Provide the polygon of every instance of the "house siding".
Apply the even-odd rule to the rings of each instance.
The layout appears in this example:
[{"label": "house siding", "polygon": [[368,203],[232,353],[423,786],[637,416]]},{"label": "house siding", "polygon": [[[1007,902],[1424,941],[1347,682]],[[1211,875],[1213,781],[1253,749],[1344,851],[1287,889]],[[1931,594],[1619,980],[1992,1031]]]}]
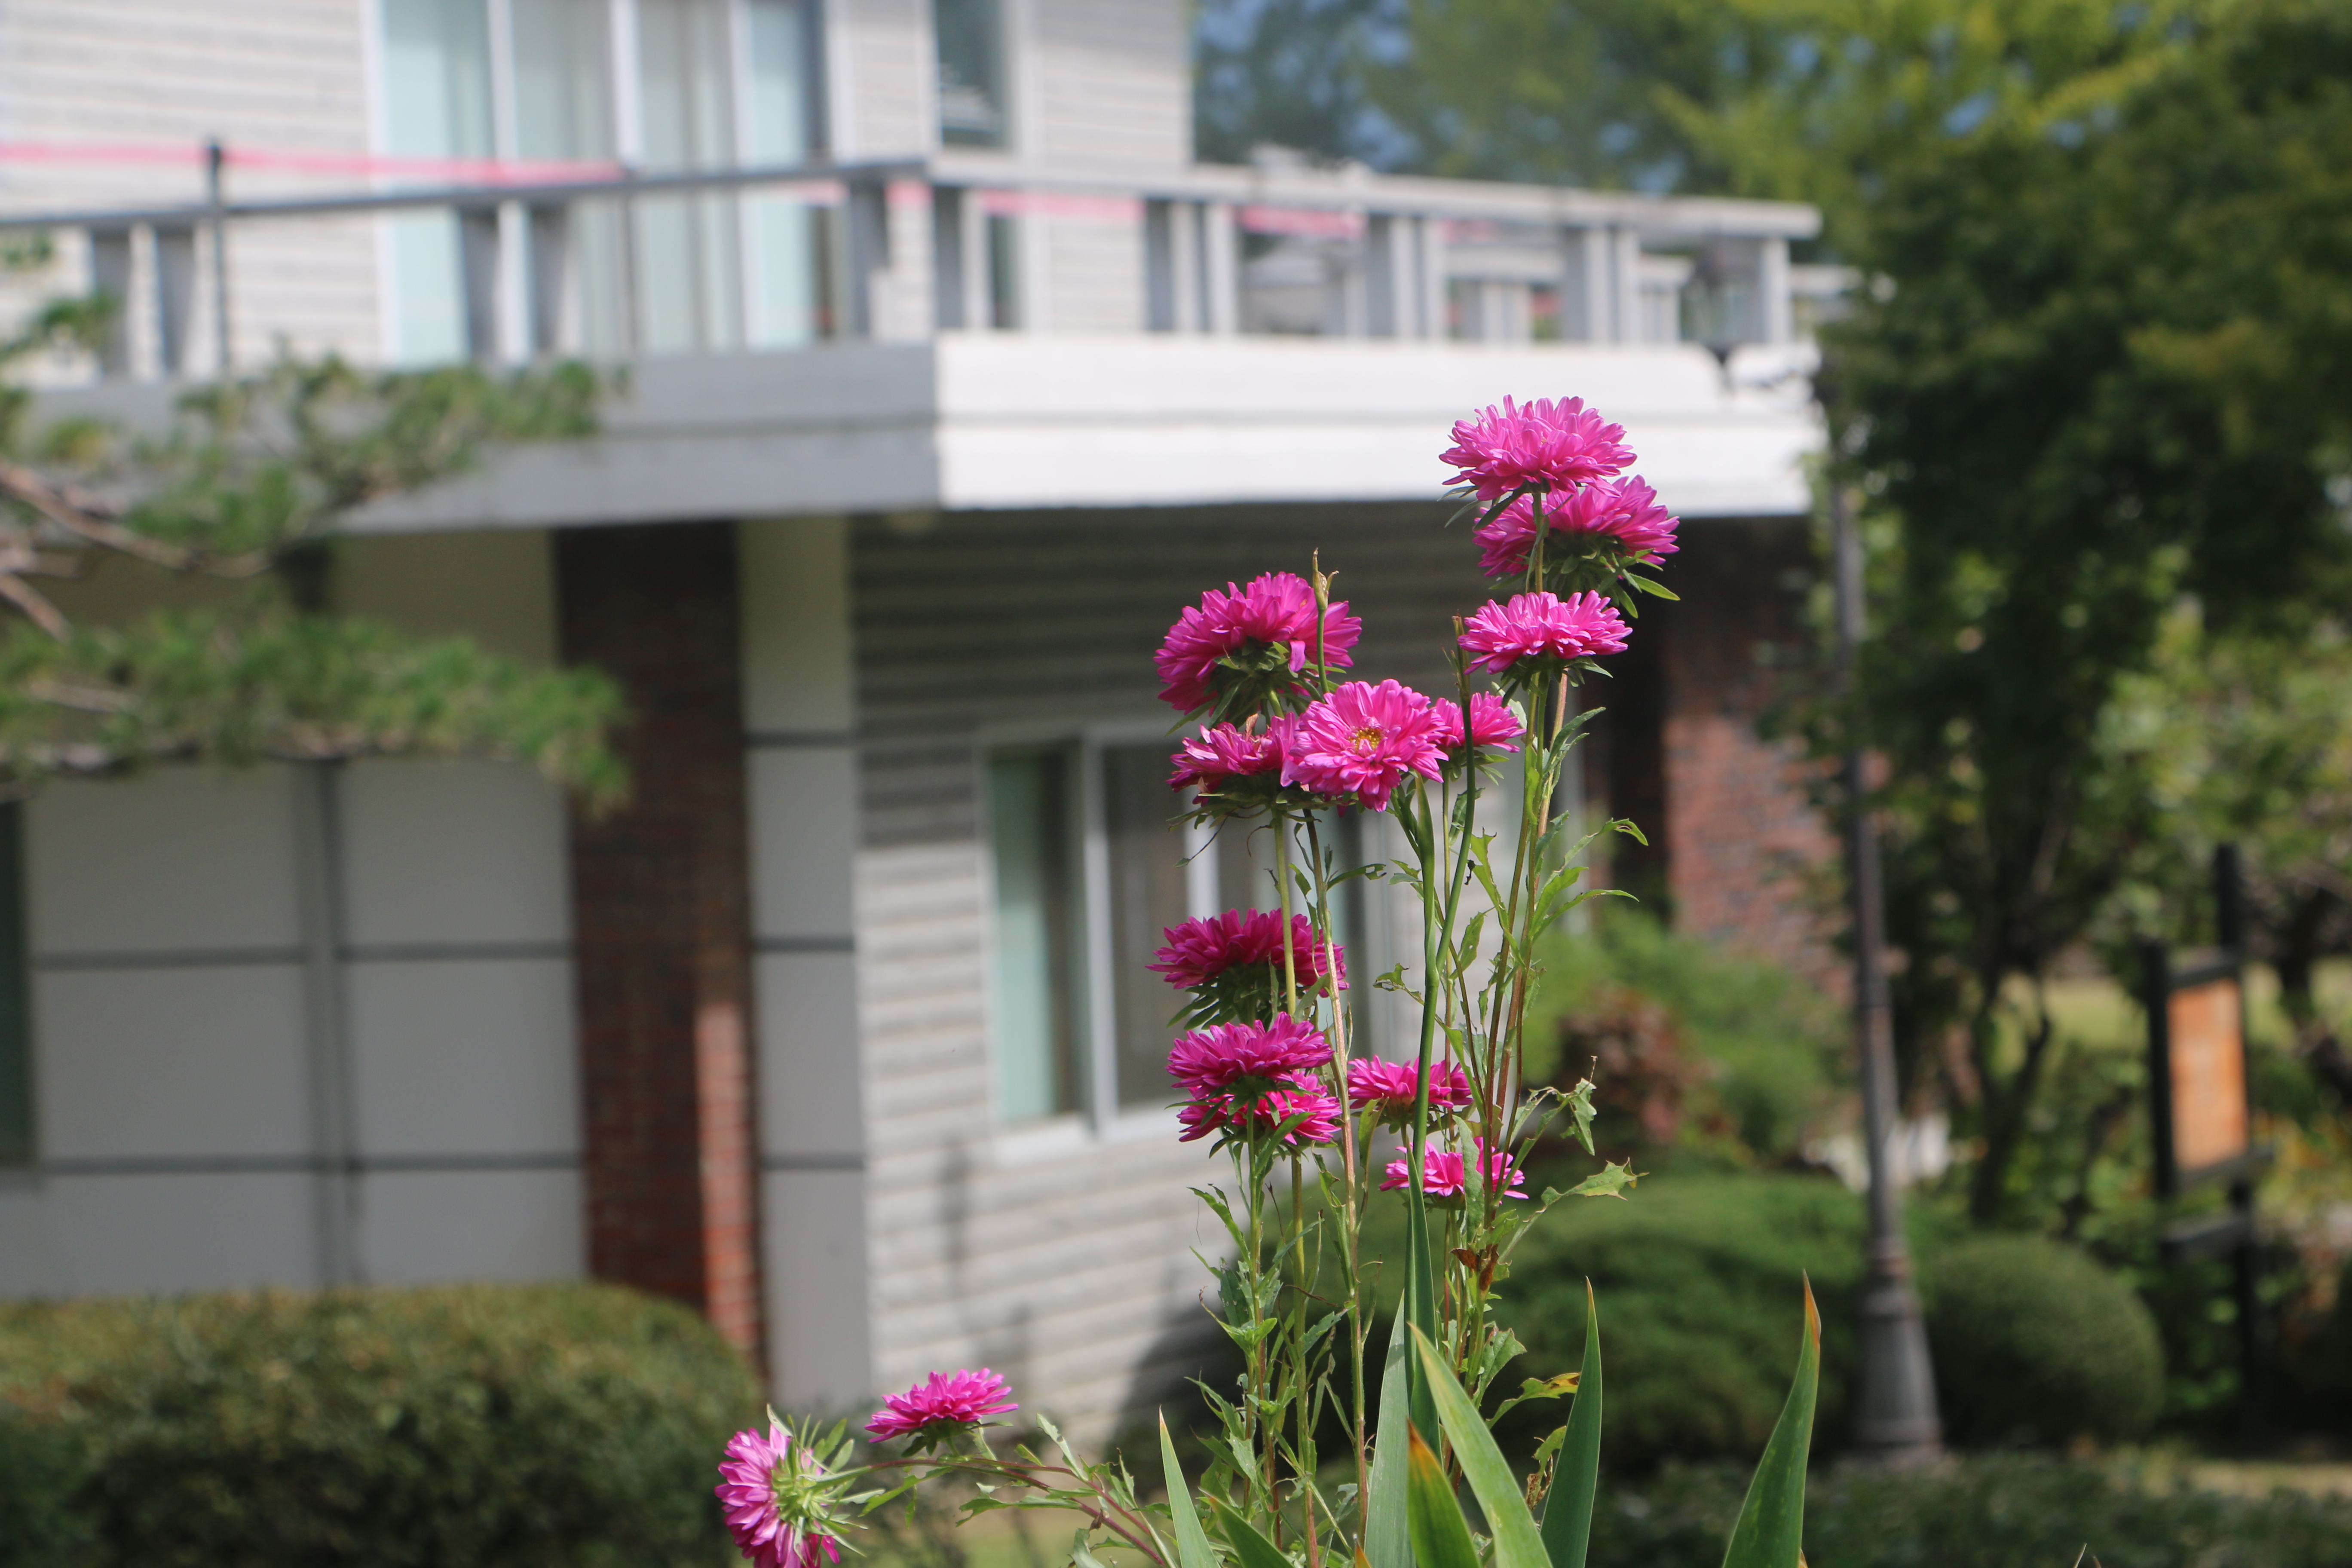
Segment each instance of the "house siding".
[{"label": "house siding", "polygon": [[[370,50],[362,0],[247,0],[235,5],[194,6],[167,0],[16,0],[0,8],[0,142],[37,145],[148,144],[188,150],[190,163],[0,161],[0,209],[22,210],[202,200],[204,173],[192,155],[208,136],[249,148],[361,154],[369,151]],[[268,362],[281,337],[297,350],[378,358],[376,223],[372,218],[239,225],[230,237],[231,322],[237,362],[248,367]],[[46,295],[89,287],[87,250],[67,245],[48,270],[1,282],[0,309],[12,310]],[[352,186],[352,175],[231,169],[231,195],[248,198]],[[200,244],[193,337],[208,366],[215,332],[208,247]]]}]

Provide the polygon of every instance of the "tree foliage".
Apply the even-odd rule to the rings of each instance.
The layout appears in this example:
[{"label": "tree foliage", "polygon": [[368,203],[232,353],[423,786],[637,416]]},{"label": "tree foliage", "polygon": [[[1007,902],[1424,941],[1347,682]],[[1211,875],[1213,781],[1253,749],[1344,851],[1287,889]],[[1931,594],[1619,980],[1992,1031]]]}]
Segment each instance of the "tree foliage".
[{"label": "tree foliage", "polygon": [[2143,76],[2088,78],[2063,117],[2044,106],[1998,116],[1891,181],[1869,216],[1865,258],[1883,284],[1833,335],[1853,468],[1877,496],[1885,542],[1882,632],[1865,661],[1864,733],[1890,762],[1889,922],[1910,962],[1896,982],[1898,1018],[1917,1060],[1941,1060],[1949,1085],[1976,1107],[1986,1152],[1975,1171],[1977,1213],[1999,1213],[2007,1163],[2022,1136],[2054,1027],[2047,1008],[2029,1001],[2015,1044],[1999,1016],[2019,987],[2038,988],[2151,851],[2174,854],[2147,738],[2109,721],[2124,680],[2149,666],[2168,616],[2189,598],[2220,636],[2305,636],[2344,600],[2347,551],[2339,504],[2352,409],[2352,14],[2300,0],[2263,0],[2216,11]]},{"label": "tree foliage", "polygon": [[[598,673],[544,669],[491,654],[467,637],[421,638],[331,609],[325,588],[335,531],[356,509],[465,470],[493,443],[577,437],[593,430],[600,384],[585,368],[570,364],[496,378],[467,365],[404,373],[365,373],[333,358],[283,361],[253,378],[189,391],[165,430],[141,434],[83,417],[36,424],[37,403],[23,386],[0,385],[0,595],[17,615],[0,638],[0,790],[20,794],[58,774],[104,774],[157,761],[334,760],[383,754],[521,758],[599,801],[616,797],[623,777],[604,737],[619,710],[616,690]],[[43,583],[83,578],[101,567],[146,575],[160,591],[173,579],[208,579],[221,585],[204,608],[163,605],[116,625],[76,625]],[[97,298],[51,303],[0,347],[0,364],[85,342],[105,329],[111,305]]]}]

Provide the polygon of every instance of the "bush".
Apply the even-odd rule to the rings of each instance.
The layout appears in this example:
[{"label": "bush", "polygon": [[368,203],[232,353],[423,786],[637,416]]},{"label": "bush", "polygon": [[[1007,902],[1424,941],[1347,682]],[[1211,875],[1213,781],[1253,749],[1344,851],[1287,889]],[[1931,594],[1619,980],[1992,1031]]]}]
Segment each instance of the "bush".
[{"label": "bush", "polygon": [[2076,1249],[2035,1236],[1980,1236],[1956,1244],[1927,1260],[1927,1325],[1947,1437],[1958,1446],[2063,1442],[2081,1436],[2113,1441],[2138,1436],[2153,1422],[2162,1403],[2164,1367],[2155,1319],[2126,1283]]},{"label": "bush", "polygon": [[100,1300],[0,1309],[0,1527],[23,1518],[47,1533],[42,1549],[0,1540],[0,1562],[187,1568],[223,1563],[473,1568],[478,1565],[717,1564],[727,1541],[709,1487],[725,1437],[761,1409],[761,1388],[740,1359],[690,1310],[606,1286],[555,1285]]},{"label": "bush", "polygon": [[[2279,1491],[2263,1499],[2182,1489],[2143,1490],[2097,1466],[2036,1456],[1989,1455],[1953,1460],[1927,1471],[1842,1470],[1814,1475],[1805,1510],[1806,1560],[1843,1568],[1979,1568],[1990,1564],[2055,1568],[2095,1559],[2114,1568],[2337,1568],[2352,1560],[2352,1502]],[[1745,1496],[1746,1472],[1728,1465],[1672,1468],[1643,1486],[1604,1479],[1593,1522],[1591,1568],[1719,1568],[1724,1540]]]},{"label": "bush", "polygon": [[[1638,1189],[1630,1200],[1565,1201],[1519,1247],[1501,1304],[1503,1316],[1529,1350],[1505,1375],[1549,1377],[1581,1364],[1586,1277],[1597,1290],[1606,1380],[1604,1441],[1612,1466],[1642,1466],[1662,1458],[1759,1453],[1787,1395],[1799,1343],[1802,1282],[1809,1272],[1825,1321],[1819,1420],[1824,1446],[1834,1447],[1844,1423],[1854,1353],[1853,1314],[1863,1258],[1864,1217],[1860,1198],[1826,1177],[1778,1174],[1729,1176],[1681,1173]],[[1535,1423],[1557,1424],[1557,1408],[1538,1404]]]}]

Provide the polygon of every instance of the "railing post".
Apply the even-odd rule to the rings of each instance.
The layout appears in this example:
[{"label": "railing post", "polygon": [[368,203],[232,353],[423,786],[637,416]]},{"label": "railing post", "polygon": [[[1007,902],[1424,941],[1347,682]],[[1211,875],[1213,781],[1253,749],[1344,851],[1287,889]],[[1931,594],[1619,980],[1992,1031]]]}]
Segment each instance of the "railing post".
[{"label": "railing post", "polygon": [[882,295],[889,261],[889,240],[887,194],[880,181],[852,182],[845,196],[847,260],[845,281],[846,336],[876,338],[882,313]]},{"label": "railing post", "polygon": [[89,265],[92,291],[111,299],[115,309],[97,356],[101,378],[120,378],[130,374],[132,290],[132,231],[129,228],[94,228],[89,231]]},{"label": "railing post", "polygon": [[215,348],[215,374],[224,381],[231,374],[234,363],[229,279],[227,267],[227,219],[225,188],[226,147],[218,139],[205,142],[206,196],[211,240]]},{"label": "railing post", "polygon": [[189,370],[196,277],[195,231],[191,226],[158,226],[153,229],[158,370],[165,378],[184,375]]},{"label": "railing post", "polygon": [[568,204],[534,205],[527,209],[530,351],[536,355],[558,355],[577,351],[582,336],[577,261],[573,246],[573,214]]},{"label": "railing post", "polygon": [[476,361],[492,361],[500,357],[500,294],[503,281],[500,255],[499,210],[467,207],[457,211],[467,350]]},{"label": "railing post", "polygon": [[1789,242],[1785,237],[1770,237],[1759,241],[1757,268],[1759,337],[1766,343],[1785,343],[1794,340]]},{"label": "railing post", "polygon": [[1449,275],[1444,219],[1426,216],[1416,222],[1418,265],[1420,337],[1441,340],[1449,336]]},{"label": "railing post", "polygon": [[532,342],[530,221],[528,210],[520,202],[505,202],[495,210],[495,235],[497,267],[495,300],[496,322],[495,354],[499,362],[511,364],[525,363],[531,357]]},{"label": "railing post", "polygon": [[1204,298],[1204,330],[1211,334],[1228,335],[1239,331],[1240,292],[1238,238],[1232,205],[1219,202],[1204,204],[1202,208]]}]

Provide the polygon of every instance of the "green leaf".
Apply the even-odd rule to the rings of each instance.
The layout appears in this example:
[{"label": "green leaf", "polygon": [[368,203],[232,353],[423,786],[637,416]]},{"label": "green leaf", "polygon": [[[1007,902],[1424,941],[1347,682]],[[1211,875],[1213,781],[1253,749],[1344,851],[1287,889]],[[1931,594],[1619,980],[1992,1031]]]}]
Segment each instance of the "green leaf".
[{"label": "green leaf", "polygon": [[1199,1519],[1176,1456],[1163,1415],[1160,1421],[1160,1441],[1176,1553],[1176,1568],[1218,1568],[1218,1560]]},{"label": "green leaf", "polygon": [[1412,1560],[1417,1568],[1484,1568],[1468,1528],[1436,1456],[1416,1431],[1408,1427],[1409,1458],[1409,1517]]},{"label": "green leaf", "polygon": [[1566,1426],[1547,1502],[1541,1533],[1552,1568],[1584,1568],[1596,1491],[1603,1405],[1602,1372],[1595,1298],[1589,1279],[1587,1335],[1577,1394]]},{"label": "green leaf", "polygon": [[1727,1549],[1723,1568],[1800,1568],[1806,1468],[1817,1393],[1820,1343],[1820,1316],[1807,1279],[1804,1289],[1805,1322],[1797,1373],[1787,1401],[1758,1467]]},{"label": "green leaf", "polygon": [[1525,1379],[1519,1393],[1505,1400],[1493,1413],[1489,1423],[1498,1423],[1504,1415],[1519,1405],[1535,1400],[1565,1397],[1574,1394],[1580,1384],[1580,1373],[1563,1373],[1550,1380]]},{"label": "green leaf", "polygon": [[1370,1568],[1413,1568],[1407,1505],[1406,1432],[1410,1426],[1408,1374],[1405,1353],[1408,1328],[1402,1310],[1393,1320],[1385,1354],[1376,1421],[1373,1458],[1368,1482],[1362,1549]]},{"label": "green leaf", "polygon": [[1221,1500],[1212,1497],[1209,1500],[1227,1541],[1234,1549],[1242,1568],[1295,1568],[1289,1559],[1268,1541],[1263,1533]]},{"label": "green leaf", "polygon": [[1637,1173],[1631,1172],[1629,1162],[1606,1163],[1602,1171],[1589,1176],[1569,1190],[1569,1195],[1622,1197],[1622,1189],[1635,1185],[1640,1178]]},{"label": "green leaf", "polygon": [[[1485,1516],[1494,1542],[1494,1568],[1549,1568],[1546,1547],[1517,1481],[1495,1442],[1485,1419],[1426,1337],[1416,1333],[1414,1342],[1444,1433]],[[1420,1500],[1419,1448],[1415,1450],[1414,1501]],[[1417,1552],[1422,1547],[1418,1523],[1413,1535]]]}]

